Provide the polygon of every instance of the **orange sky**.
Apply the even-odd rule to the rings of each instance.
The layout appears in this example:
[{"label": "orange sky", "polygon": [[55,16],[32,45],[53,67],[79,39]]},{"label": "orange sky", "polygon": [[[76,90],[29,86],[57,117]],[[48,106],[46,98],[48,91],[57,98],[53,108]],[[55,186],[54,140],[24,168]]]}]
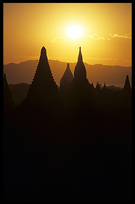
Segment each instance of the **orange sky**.
[{"label": "orange sky", "polygon": [[[43,45],[47,50],[48,59],[55,59],[66,62],[76,62],[78,55],[78,47],[82,46],[83,60],[89,64],[106,64],[113,65],[132,66],[132,61],[131,57],[132,53],[132,4],[130,3],[3,3],[3,42],[4,64],[12,62],[17,63],[32,59],[39,59],[40,51]],[[82,29],[82,36],[77,39],[70,38],[67,34],[67,28],[73,24],[79,25]]]}]

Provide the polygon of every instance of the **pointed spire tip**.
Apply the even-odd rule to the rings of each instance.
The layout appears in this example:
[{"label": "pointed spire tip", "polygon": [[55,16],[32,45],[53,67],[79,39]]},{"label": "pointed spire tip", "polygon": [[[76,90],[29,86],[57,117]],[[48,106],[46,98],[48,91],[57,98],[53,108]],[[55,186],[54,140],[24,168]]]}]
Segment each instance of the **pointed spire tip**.
[{"label": "pointed spire tip", "polygon": [[46,50],[44,46],[41,48],[41,56],[45,56],[46,54]]},{"label": "pointed spire tip", "polygon": [[46,51],[45,47],[43,46],[41,49],[42,52],[43,50]]}]

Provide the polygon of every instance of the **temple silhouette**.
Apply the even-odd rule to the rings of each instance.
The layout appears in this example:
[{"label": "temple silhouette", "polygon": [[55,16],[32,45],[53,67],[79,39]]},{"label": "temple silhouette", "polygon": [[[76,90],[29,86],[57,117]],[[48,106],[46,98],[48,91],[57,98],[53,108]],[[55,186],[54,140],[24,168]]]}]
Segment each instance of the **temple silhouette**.
[{"label": "temple silhouette", "polygon": [[67,63],[67,67],[61,79],[60,80],[60,92],[62,93],[66,91],[68,86],[71,82],[73,78],[73,75],[71,71],[69,63]]},{"label": "temple silhouette", "polygon": [[59,101],[59,93],[58,88],[53,78],[50,67],[48,61],[45,47],[42,47],[39,61],[35,75],[33,80],[30,86],[26,100],[34,104],[38,104],[41,105],[41,103],[44,104],[48,105],[53,104],[53,106],[55,102]]},{"label": "temple silhouette", "polygon": [[55,82],[48,61],[46,49],[42,47],[39,60],[35,74],[31,84],[29,88],[27,96],[21,104],[15,105],[12,98],[12,93],[9,87],[5,73],[3,79],[3,89],[4,141],[4,200],[9,201],[72,201],[131,201],[132,165],[131,159],[132,157],[131,151],[132,139],[132,90],[127,74],[122,90],[118,90],[114,91],[108,88],[105,81],[103,87],[98,82],[94,88],[92,81],[90,83],[87,78],[87,71],[84,64],[81,47],[79,49],[78,59],[72,75],[69,62],[61,78],[59,89]]},{"label": "temple silhouette", "polygon": [[104,91],[106,91],[107,90],[106,83],[104,81],[104,85],[102,89]]},{"label": "temple silhouette", "polygon": [[67,90],[67,98],[65,99],[69,104],[69,106],[73,106],[75,108],[79,108],[84,106],[88,106],[89,103],[89,106],[92,102],[93,104],[93,84],[90,84],[87,78],[87,74],[85,66],[83,62],[82,52],[81,51],[81,47],[79,47],[79,49],[78,60],[74,70],[74,76],[72,80],[68,85]]},{"label": "temple silhouette", "polygon": [[74,74],[74,78],[79,81],[85,81],[83,80],[87,81],[86,74],[86,69],[84,65],[81,51],[81,47],[79,47],[79,50],[78,61],[75,67]]}]

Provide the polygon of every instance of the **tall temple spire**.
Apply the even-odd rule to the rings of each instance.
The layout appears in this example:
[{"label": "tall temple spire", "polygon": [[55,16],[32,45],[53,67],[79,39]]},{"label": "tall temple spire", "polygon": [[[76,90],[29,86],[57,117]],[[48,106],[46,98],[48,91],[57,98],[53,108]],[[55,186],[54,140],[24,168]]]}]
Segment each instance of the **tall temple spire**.
[{"label": "tall temple spire", "polygon": [[84,60],[82,58],[81,47],[79,47],[79,53],[78,58],[78,62],[82,62]]},{"label": "tall temple spire", "polygon": [[43,46],[41,50],[40,59],[39,60],[40,62],[46,60],[47,60],[46,50],[44,46]]},{"label": "tall temple spire", "polygon": [[67,63],[67,69],[70,69],[69,63]]},{"label": "tall temple spire", "polygon": [[79,50],[78,61],[74,71],[74,77],[79,80],[85,79],[86,77],[86,70],[84,65],[81,51],[81,47],[79,47]]},{"label": "tall temple spire", "polygon": [[[84,65],[83,60],[81,49],[81,47],[79,47],[79,52],[77,64],[76,64],[74,72],[74,77],[70,84],[69,85],[66,93],[65,95],[69,97],[67,98],[66,96],[65,99],[65,104],[70,106],[76,108],[84,107],[86,104],[86,108],[87,107],[94,102],[92,100],[93,91],[94,87],[90,84],[86,76],[86,70]],[[68,102],[70,104],[67,104],[67,100]],[[67,68],[68,70],[68,67]]]},{"label": "tall temple spire", "polygon": [[33,80],[31,84],[29,89],[28,96],[27,98],[30,99],[38,101],[43,101],[43,100],[47,101],[54,100],[58,97],[59,91],[58,93],[58,88],[53,78],[50,67],[48,61],[47,55],[45,47],[42,47],[40,56],[39,61],[35,75]]}]

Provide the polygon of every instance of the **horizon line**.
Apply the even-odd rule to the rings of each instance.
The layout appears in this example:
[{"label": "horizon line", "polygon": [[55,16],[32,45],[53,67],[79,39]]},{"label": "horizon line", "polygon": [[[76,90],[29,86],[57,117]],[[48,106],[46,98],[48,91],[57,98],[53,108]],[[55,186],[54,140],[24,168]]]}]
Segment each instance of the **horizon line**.
[{"label": "horizon line", "polygon": [[[127,66],[123,65],[115,64],[117,65],[105,64],[98,63],[92,64],[90,64],[84,61],[85,64],[92,65],[98,65],[111,66],[115,66],[128,67],[132,67],[132,65]],[[17,62],[10,62],[6,64],[3,63],[4,67],[5,65],[14,64],[19,64],[30,61],[39,61],[39,59],[29,59],[27,60],[16,63]],[[48,59],[48,61],[52,60],[53,61],[57,61],[65,63],[73,64],[74,63],[78,63],[76,62],[68,62],[62,61],[55,59]]]}]

